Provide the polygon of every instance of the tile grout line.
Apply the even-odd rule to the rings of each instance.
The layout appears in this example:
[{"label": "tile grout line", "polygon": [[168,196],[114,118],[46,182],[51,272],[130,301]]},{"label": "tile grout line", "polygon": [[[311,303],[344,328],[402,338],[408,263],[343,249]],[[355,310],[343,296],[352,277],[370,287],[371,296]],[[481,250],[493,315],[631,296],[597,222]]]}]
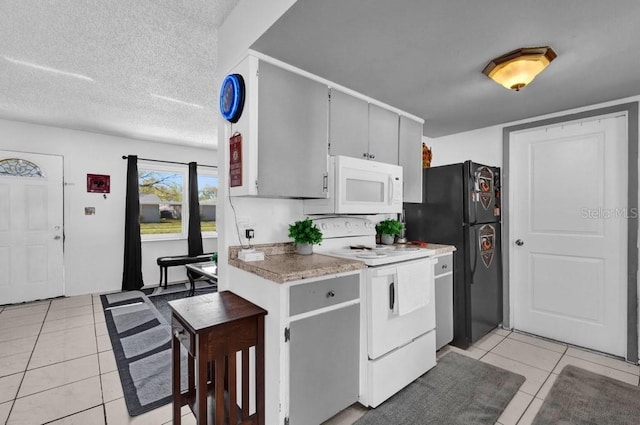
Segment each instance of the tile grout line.
[{"label": "tile grout line", "polygon": [[13,409],[24,380],[26,374],[34,352],[41,334],[44,323],[49,312],[51,305],[51,300],[49,300],[45,315],[42,321],[37,337],[26,365],[21,379],[13,399],[13,401],[6,420],[5,425],[7,424],[13,412]]},{"label": "tile grout line", "polygon": [[[97,341],[96,316],[95,305],[96,307],[95,299],[92,294],[91,300],[92,302],[92,311],[94,322],[94,332],[96,339],[96,349],[98,352],[97,356],[98,362],[98,367],[100,387],[102,403],[101,403],[104,422],[107,425],[106,403],[105,402],[103,381],[102,376],[103,376],[102,369],[102,365],[100,359],[99,353],[99,349]],[[100,308],[103,308],[100,295],[98,298]],[[103,314],[104,316],[104,309]]]}]

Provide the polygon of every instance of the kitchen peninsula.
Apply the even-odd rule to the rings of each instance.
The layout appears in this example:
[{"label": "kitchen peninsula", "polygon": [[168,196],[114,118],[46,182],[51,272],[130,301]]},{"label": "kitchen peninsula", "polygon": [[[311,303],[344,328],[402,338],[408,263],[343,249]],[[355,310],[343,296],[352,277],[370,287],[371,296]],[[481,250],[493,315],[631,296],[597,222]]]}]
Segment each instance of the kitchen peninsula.
[{"label": "kitchen peninsula", "polygon": [[[321,423],[355,402],[370,405],[365,398],[367,393],[367,315],[365,278],[366,264],[357,258],[342,258],[326,255],[324,251],[310,255],[297,255],[293,244],[287,243],[257,245],[253,248],[266,254],[264,261],[244,262],[237,257],[241,247],[231,247],[229,251],[230,278],[234,281],[234,292],[268,311],[265,322],[266,391],[265,412],[266,423],[281,424],[288,418],[289,424]],[[427,244],[434,257],[450,255],[455,248],[450,246]]]}]

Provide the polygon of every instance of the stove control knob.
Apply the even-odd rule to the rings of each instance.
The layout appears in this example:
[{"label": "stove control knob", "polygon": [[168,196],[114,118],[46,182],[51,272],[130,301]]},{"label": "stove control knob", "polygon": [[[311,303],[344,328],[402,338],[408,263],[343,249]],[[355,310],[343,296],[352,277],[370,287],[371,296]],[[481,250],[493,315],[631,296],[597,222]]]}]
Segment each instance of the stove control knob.
[{"label": "stove control knob", "polygon": [[350,222],[346,221],[348,222],[345,222],[345,228],[347,229],[351,229],[352,226]]},{"label": "stove control knob", "polygon": [[327,230],[328,229],[328,225],[325,223],[324,222],[321,226],[321,227],[323,230]]}]

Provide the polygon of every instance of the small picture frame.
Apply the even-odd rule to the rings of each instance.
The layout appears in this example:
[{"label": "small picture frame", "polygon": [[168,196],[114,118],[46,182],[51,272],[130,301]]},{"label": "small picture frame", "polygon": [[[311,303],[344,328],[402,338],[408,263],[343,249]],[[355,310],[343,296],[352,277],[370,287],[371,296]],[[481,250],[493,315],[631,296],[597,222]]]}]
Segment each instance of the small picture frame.
[{"label": "small picture frame", "polygon": [[110,175],[87,174],[87,192],[94,193],[110,193]]}]

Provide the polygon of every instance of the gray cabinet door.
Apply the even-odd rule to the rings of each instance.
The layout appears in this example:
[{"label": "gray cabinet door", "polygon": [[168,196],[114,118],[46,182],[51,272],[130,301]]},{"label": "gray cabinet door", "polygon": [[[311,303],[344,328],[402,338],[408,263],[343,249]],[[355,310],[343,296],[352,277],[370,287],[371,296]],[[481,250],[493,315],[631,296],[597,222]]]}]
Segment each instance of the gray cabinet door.
[{"label": "gray cabinet door", "polygon": [[327,171],[327,153],[328,87],[324,85],[294,73],[261,61],[259,65],[258,126],[258,196],[304,198],[326,198],[327,194],[324,188],[324,176]]},{"label": "gray cabinet door", "polygon": [[359,306],[358,304],[292,322],[290,328],[290,396],[289,417],[291,425],[304,425],[321,423],[358,400],[359,388]]},{"label": "gray cabinet door", "polygon": [[342,92],[332,89],[330,102],[329,139],[331,155],[341,155],[366,159],[368,152],[368,103],[365,101]]},{"label": "gray cabinet door", "polygon": [[373,104],[369,104],[369,159],[385,163],[394,164],[398,164],[398,136],[399,116],[395,112],[385,109]]},{"label": "gray cabinet door", "polygon": [[403,168],[403,178],[404,186],[403,190],[404,198],[404,202],[411,202],[418,203],[422,202],[422,141],[423,127],[421,123],[400,115],[399,138],[399,163]]},{"label": "gray cabinet door", "polygon": [[434,282],[436,315],[436,349],[439,349],[453,340],[453,273],[445,276],[437,277]]}]

